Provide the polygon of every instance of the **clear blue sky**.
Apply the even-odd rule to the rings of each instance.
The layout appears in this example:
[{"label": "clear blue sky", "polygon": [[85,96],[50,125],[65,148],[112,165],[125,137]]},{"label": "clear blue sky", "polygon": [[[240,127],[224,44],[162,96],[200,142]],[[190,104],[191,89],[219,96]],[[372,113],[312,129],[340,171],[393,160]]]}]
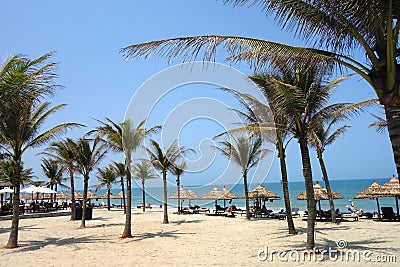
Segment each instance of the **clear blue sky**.
[{"label": "clear blue sky", "polygon": [[[102,119],[108,117],[116,121],[122,121],[130,98],[139,86],[152,75],[168,66],[167,60],[154,57],[150,60],[138,60],[126,62],[119,52],[120,48],[136,43],[174,37],[213,34],[246,36],[265,39],[297,45],[302,45],[301,41],[293,38],[291,34],[280,29],[257,8],[237,7],[226,6],[220,1],[208,0],[183,1],[49,1],[39,0],[35,1],[3,1],[0,21],[3,26],[0,47],[0,59],[15,53],[21,53],[33,58],[50,51],[57,51],[53,59],[60,63],[58,71],[59,76],[58,83],[64,86],[51,101],[55,104],[67,103],[68,107],[60,112],[48,122],[48,126],[63,122],[79,122],[87,125],[88,129],[74,130],[69,135],[76,138],[96,125],[92,118]],[[325,157],[331,179],[390,177],[395,171],[392,153],[387,133],[379,134],[368,128],[373,119],[369,114],[365,114],[348,123],[352,126],[344,138],[338,140],[334,146],[327,149]],[[333,101],[356,101],[375,97],[373,90],[360,77],[355,76],[342,84],[333,97]],[[294,140],[288,148],[288,162],[289,180],[298,181],[302,179],[300,155],[297,144]],[[25,157],[25,166],[34,168],[36,175],[42,179],[39,151],[28,152]],[[266,180],[271,182],[280,180],[279,165],[276,159]],[[321,180],[321,175],[314,153],[311,154],[315,180]],[[110,154],[103,164],[107,164],[112,160],[121,160],[121,156]],[[246,65],[233,65],[246,74],[252,74]],[[200,138],[188,127],[181,133],[196,138]],[[187,175],[187,184],[198,182]],[[205,89],[199,95],[204,96],[212,90]],[[160,181],[152,181],[153,185],[161,185]],[[191,141],[196,143],[198,139]]]}]

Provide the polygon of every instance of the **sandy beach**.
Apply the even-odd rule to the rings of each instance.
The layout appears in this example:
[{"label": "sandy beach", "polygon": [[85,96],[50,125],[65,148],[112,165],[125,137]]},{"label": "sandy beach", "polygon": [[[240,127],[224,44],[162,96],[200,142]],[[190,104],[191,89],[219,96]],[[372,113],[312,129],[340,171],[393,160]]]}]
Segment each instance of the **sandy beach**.
[{"label": "sandy beach", "polygon": [[[189,266],[222,266],[315,265],[315,262],[294,262],[289,259],[288,252],[283,258],[289,262],[281,262],[275,254],[272,263],[270,258],[262,261],[266,254],[260,253],[268,245],[268,252],[275,250],[301,250],[305,247],[306,231],[306,222],[299,218],[294,219],[299,235],[289,236],[286,229],[286,221],[273,219],[256,219],[248,222],[243,215],[231,218],[208,216],[203,214],[183,215],[169,214],[170,224],[162,224],[162,209],[151,209],[144,213],[137,209],[133,209],[133,233],[136,237],[129,239],[118,239],[123,230],[125,216],[121,210],[94,209],[93,220],[87,221],[87,228],[79,230],[80,221],[70,221],[68,216],[46,218],[24,219],[20,220],[19,249],[0,249],[1,266]],[[358,222],[349,221],[336,224],[317,222],[316,242],[318,247],[323,249],[336,248],[336,241],[341,240],[347,241],[347,248],[338,251],[344,252],[350,249],[360,251],[371,250],[369,265],[380,266],[394,265],[394,263],[385,263],[377,262],[377,257],[393,255],[400,261],[399,222],[379,222],[371,220],[362,220]],[[357,263],[338,258],[336,262],[326,257],[319,265],[332,266],[339,264],[346,266],[365,265],[363,258]],[[9,234],[10,221],[0,221],[0,244],[6,244]],[[295,257],[294,251],[291,257]]]}]

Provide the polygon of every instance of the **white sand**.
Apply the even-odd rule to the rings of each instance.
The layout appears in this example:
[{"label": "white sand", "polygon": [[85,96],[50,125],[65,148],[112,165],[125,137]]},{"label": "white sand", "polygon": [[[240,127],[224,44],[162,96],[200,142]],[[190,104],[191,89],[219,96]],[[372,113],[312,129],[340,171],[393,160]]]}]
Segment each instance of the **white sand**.
[{"label": "white sand", "polygon": [[[260,261],[257,256],[258,252],[268,246],[269,251],[296,249],[300,251],[305,246],[306,234],[306,222],[297,217],[294,222],[300,234],[293,236],[287,235],[287,221],[264,219],[249,221],[239,215],[235,218],[213,217],[202,214],[184,215],[169,214],[170,224],[161,224],[163,216],[161,209],[155,209],[144,212],[134,208],[132,229],[135,237],[131,239],[119,239],[124,227],[125,217],[121,210],[108,211],[104,209],[94,209],[93,214],[94,219],[87,221],[87,229],[78,229],[81,221],[70,221],[69,216],[20,220],[19,249],[0,249],[0,266],[211,266],[284,266],[302,265],[315,266],[314,262],[281,262],[275,257],[273,261]],[[374,253],[370,257],[373,261],[377,255],[394,255],[400,263],[400,222],[377,222],[370,220],[363,220],[358,222],[343,222],[338,225],[322,222],[317,223],[316,243],[318,247],[326,249],[330,246],[335,249],[337,239],[347,240],[349,249],[358,250],[370,250]],[[0,221],[0,243],[5,245],[8,239],[11,221]],[[318,264],[325,266],[355,266],[354,262],[339,261],[325,260]],[[395,264],[370,263],[368,265],[380,266],[395,265]],[[367,263],[362,260],[355,265],[363,266]]]}]

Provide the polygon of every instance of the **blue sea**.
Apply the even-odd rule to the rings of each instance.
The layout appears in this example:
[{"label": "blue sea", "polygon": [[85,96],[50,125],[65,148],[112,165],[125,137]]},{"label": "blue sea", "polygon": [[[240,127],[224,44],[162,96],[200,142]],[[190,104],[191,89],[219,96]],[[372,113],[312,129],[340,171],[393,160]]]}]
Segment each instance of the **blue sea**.
[{"label": "blue sea", "polygon": [[[340,180],[331,180],[331,186],[332,190],[341,194],[344,198],[335,200],[335,208],[339,208],[342,211],[347,211],[346,205],[349,204],[348,200],[353,199],[356,208],[362,209],[365,211],[377,211],[376,199],[354,199],[356,194],[369,186],[375,181],[379,184],[383,184],[390,180],[390,178],[383,178],[381,179],[362,179]],[[301,210],[306,210],[306,201],[294,199],[296,196],[305,190],[305,186],[303,181],[297,182],[289,182],[289,187],[292,207],[297,207]],[[283,194],[281,183],[277,182],[275,183],[267,183],[261,184],[267,189],[281,196],[281,200],[276,200],[272,202],[266,202],[266,208],[274,210],[279,210],[284,207]],[[146,203],[149,202],[154,206],[159,206],[163,201],[163,187],[150,187],[146,189]],[[191,189],[200,196],[202,196],[212,190],[215,185],[184,187],[185,190]],[[133,188],[132,193],[132,208],[142,203],[142,188]],[[211,200],[191,200],[190,204],[211,208],[215,206],[215,201]],[[226,188],[241,197],[244,193],[243,184],[225,185]],[[395,198],[379,198],[380,206],[391,206],[395,211]],[[238,199],[233,199],[231,203],[239,207],[245,207],[245,200],[240,198]],[[172,208],[177,206],[177,199],[168,199],[168,203]],[[329,210],[329,202],[323,200],[320,207],[325,210]],[[168,196],[176,191],[176,186],[168,186]],[[112,198],[111,203],[120,204],[121,200]],[[119,193],[121,189],[115,188],[111,190],[113,194]],[[101,195],[105,193],[105,190],[98,190],[96,194]],[[250,191],[259,184],[253,184],[249,186]],[[189,206],[188,200],[184,200],[183,206]],[[224,206],[224,201],[219,199],[218,204]],[[222,189],[223,185],[217,185],[218,189]],[[96,204],[102,200],[99,199],[94,201]],[[228,205],[228,201],[226,201],[225,205]],[[319,183],[324,186],[323,182]]]}]

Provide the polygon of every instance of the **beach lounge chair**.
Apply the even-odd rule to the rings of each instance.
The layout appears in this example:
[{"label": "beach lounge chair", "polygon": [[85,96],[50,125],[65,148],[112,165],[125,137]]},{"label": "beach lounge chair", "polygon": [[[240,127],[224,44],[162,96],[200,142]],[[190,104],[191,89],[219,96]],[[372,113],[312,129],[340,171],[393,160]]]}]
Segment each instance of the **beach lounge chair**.
[{"label": "beach lounge chair", "polygon": [[292,217],[296,217],[296,216],[300,217],[299,210],[301,209],[297,208],[293,208],[292,206],[291,210],[292,214]]},{"label": "beach lounge chair", "polygon": [[381,219],[394,220],[395,220],[399,218],[394,212],[392,207],[381,207],[381,212],[382,210],[383,218]]}]

